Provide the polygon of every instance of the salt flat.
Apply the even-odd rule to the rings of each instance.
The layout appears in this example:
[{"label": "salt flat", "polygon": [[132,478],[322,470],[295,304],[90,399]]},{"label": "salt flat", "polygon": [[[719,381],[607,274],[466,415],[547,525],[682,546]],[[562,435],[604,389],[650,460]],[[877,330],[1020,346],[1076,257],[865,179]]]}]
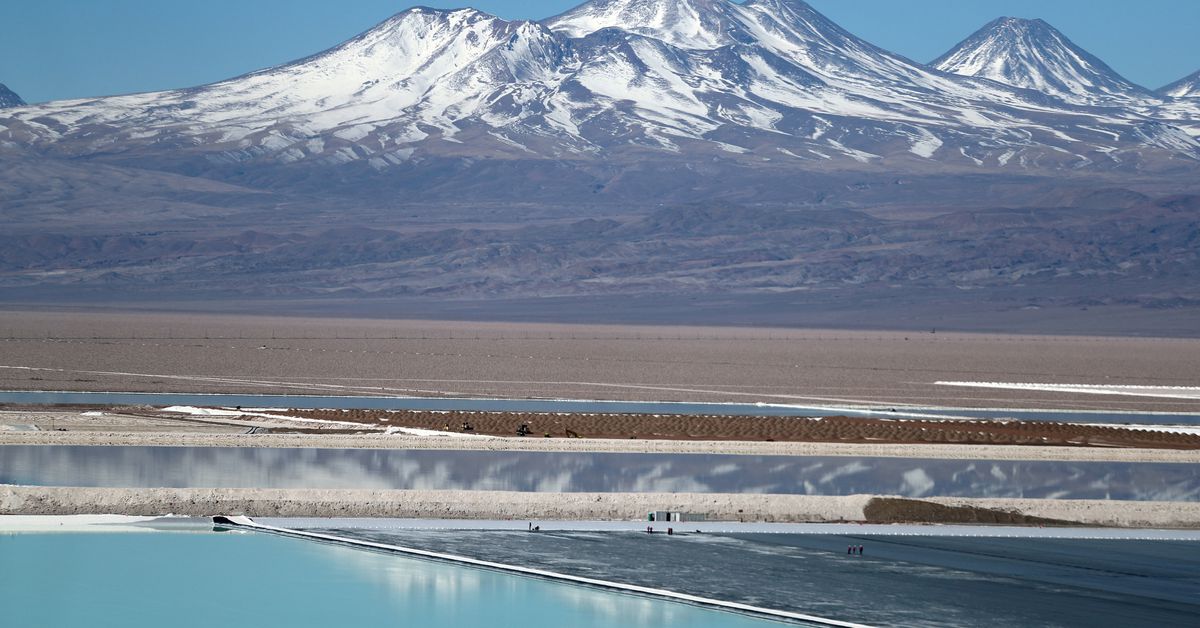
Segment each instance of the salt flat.
[{"label": "salt flat", "polygon": [[42,390],[532,397],[593,399],[818,404],[873,404],[887,406],[1014,407],[1125,411],[1198,411],[1199,399],[1143,397],[1062,389],[950,387],[938,381],[1033,382],[1060,385],[1188,387],[1200,380],[1200,339],[1123,338],[781,329],[530,324],[127,313],[9,312],[0,312],[0,390]]}]

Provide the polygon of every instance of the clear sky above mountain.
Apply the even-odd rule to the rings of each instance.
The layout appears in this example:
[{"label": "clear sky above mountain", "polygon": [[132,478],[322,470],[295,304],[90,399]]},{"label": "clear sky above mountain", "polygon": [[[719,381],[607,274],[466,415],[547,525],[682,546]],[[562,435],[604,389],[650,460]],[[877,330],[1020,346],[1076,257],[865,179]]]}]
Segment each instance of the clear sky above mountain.
[{"label": "clear sky above mountain", "polygon": [[[185,87],[211,82],[302,57],[334,45],[415,4],[437,7],[470,6],[505,18],[542,19],[578,5],[580,0],[424,0],[357,0],[346,3],[327,0],[208,0],[204,2],[163,2],[159,0],[9,0],[0,4],[0,23],[5,26],[0,42],[0,80],[29,102]],[[1193,0],[895,0],[809,0],[810,4],[852,32],[880,46],[922,62],[933,60],[989,21],[1001,15],[1043,18],[1129,79],[1150,88],[1159,87],[1200,69],[1200,38],[1195,37],[1195,25],[1200,23],[1200,2]]]}]

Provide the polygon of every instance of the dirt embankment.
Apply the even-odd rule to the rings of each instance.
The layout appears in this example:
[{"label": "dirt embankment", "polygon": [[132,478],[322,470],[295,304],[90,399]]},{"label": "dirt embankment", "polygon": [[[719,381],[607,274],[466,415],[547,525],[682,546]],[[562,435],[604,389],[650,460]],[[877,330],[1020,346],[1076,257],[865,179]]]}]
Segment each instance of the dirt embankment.
[{"label": "dirt embankment", "polygon": [[968,505],[950,505],[914,499],[880,497],[871,499],[864,508],[864,520],[874,523],[902,523],[925,522],[973,524],[1042,525],[1069,525],[1075,523],[1064,519],[1057,519],[1028,515],[1018,510]]},{"label": "dirt embankment", "polygon": [[522,424],[529,427],[527,438],[573,438],[746,441],[1014,445],[1200,450],[1200,435],[1106,426],[1046,422],[970,420],[958,421],[867,419],[838,416],[820,418],[579,413],[575,414],[504,412],[438,412],[371,410],[292,410],[280,414],[315,419],[361,423],[374,427],[389,426],[463,432],[466,425],[471,433],[514,437]]},{"label": "dirt embankment", "polygon": [[442,490],[251,489],[107,488],[0,486],[0,514],[51,515],[96,514],[212,516],[217,514],[298,517],[371,517],[504,520],[509,519],[644,521],[647,513],[658,509],[703,514],[710,520],[764,522],[868,522],[1058,524],[1141,527],[1200,528],[1200,504],[1180,502],[1130,502],[1095,500],[1049,500],[934,498],[918,500],[870,496],[825,496],[738,494],[640,493],[548,493]]}]

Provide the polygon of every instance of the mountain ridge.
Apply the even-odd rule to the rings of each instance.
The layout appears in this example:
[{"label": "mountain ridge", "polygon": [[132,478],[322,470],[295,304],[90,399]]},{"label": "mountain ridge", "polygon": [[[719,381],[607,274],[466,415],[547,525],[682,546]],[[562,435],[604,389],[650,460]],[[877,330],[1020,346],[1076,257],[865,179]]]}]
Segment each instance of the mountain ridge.
[{"label": "mountain ridge", "polygon": [[1092,105],[1143,100],[1153,96],[1150,91],[1127,80],[1101,60],[1078,46],[1059,31],[1041,19],[1002,17],[989,23],[929,64],[945,72],[987,79],[1047,94],[1073,104]]},{"label": "mountain ridge", "polygon": [[1158,92],[1165,95],[1176,98],[1200,98],[1200,71],[1197,71],[1159,89]]},{"label": "mountain ridge", "polygon": [[[1141,320],[1150,334],[1165,317],[1197,334],[1200,202],[1200,106],[1163,95],[1085,105],[987,79],[948,74],[862,41],[798,0],[687,0],[603,0],[541,22],[503,20],[478,11],[413,7],[328,50],[288,63],[196,88],[37,104],[0,111],[0,302],[232,304],[269,311],[344,303],[384,313],[493,316],[508,303],[514,317],[602,316],[639,307],[648,320],[758,321],[795,326],[801,309],[825,326],[865,312],[881,324],[943,329],[950,317],[970,325],[976,313],[1021,321],[1053,309],[1069,321],[1086,309],[1104,320]],[[610,12],[644,11],[649,17],[635,25],[610,24]],[[671,9],[696,18],[660,21]]]},{"label": "mountain ridge", "polygon": [[336,47],[296,61],[207,85],[181,90],[47,103],[2,116],[4,144],[53,156],[144,162],[142,155],[170,147],[174,154],[159,163],[177,171],[239,169],[241,165],[338,167],[361,163],[378,172],[446,159],[552,159],[579,162],[656,150],[665,159],[701,155],[744,162],[785,161],[806,168],[930,168],[922,160],[950,167],[1040,170],[1125,170],[1200,158],[1200,142],[1144,108],[1114,109],[1100,116],[1073,103],[1051,103],[1027,90],[940,72],[860,40],[799,0],[752,0],[741,5],[725,0],[596,0],[541,22],[504,20],[473,9],[410,8]]},{"label": "mountain ridge", "polygon": [[0,84],[0,109],[14,107],[23,106],[26,104],[19,95],[14,92],[1,82]]}]

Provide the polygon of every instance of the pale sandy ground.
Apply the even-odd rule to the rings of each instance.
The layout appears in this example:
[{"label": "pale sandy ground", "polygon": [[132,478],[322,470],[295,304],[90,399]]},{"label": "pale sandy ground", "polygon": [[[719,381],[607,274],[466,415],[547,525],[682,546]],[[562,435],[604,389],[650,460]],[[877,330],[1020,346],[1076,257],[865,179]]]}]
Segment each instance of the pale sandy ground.
[{"label": "pale sandy ground", "polygon": [[[1158,540],[1200,541],[1200,529],[1039,526],[947,524],[876,524],[857,522],[835,523],[796,523],[706,520],[687,522],[681,530],[723,534],[790,534],[880,536],[929,536],[991,538]],[[0,534],[23,533],[97,533],[162,531],[209,531],[214,527],[211,517],[102,515],[0,515]],[[257,517],[253,521],[268,526],[301,530],[355,529],[359,530],[526,531],[533,521],[516,519],[444,519]],[[542,532],[623,532],[643,530],[649,522],[616,520],[560,520],[538,519],[536,523]]]},{"label": "pale sandy ground", "polygon": [[[0,514],[41,515],[73,515],[99,512],[126,515],[177,515],[198,516],[242,514],[269,517],[353,517],[550,520],[645,520],[647,512],[662,510],[704,513],[710,520],[784,522],[865,521],[864,508],[873,496],[818,496],[739,494],[640,493],[636,494],[585,493],[547,493],[435,490],[234,489],[109,488],[0,486]],[[932,498],[921,501],[947,505],[995,509],[1085,524],[1119,527],[1200,528],[1200,503],[1130,502],[1091,500],[1051,500]]]},{"label": "pale sandy ground", "polygon": [[0,411],[0,443],[6,435],[35,429],[44,434],[63,437],[81,432],[111,432],[157,434],[240,434],[257,425],[253,422],[224,418],[216,420],[150,416],[125,414],[120,412],[89,410],[22,410],[18,411]]},{"label": "pale sandy ground", "polygon": [[1191,450],[955,444],[823,443],[748,441],[691,441],[624,439],[506,438],[502,437],[474,438],[379,432],[371,434],[307,433],[249,434],[254,427],[297,427],[292,423],[264,417],[222,416],[184,417],[148,411],[148,416],[105,411],[0,411],[0,445],[68,445],[385,449],[580,452],[730,454],[759,455],[877,457],[953,459],[1087,461],[1200,463],[1200,450]]},{"label": "pale sandy ground", "polygon": [[161,518],[156,516],[137,516],[106,514],[81,514],[79,515],[0,515],[0,533],[36,532],[40,533],[53,532],[67,533],[86,532],[145,532],[148,528],[140,527],[136,524],[145,524]]},{"label": "pale sandy ground", "polygon": [[790,456],[823,456],[993,460],[1020,460],[1200,463],[1200,451],[982,445],[944,445],[762,442],[754,441],[670,441],[654,440],[498,438],[484,439],[460,439],[406,435],[259,434],[151,433],[129,432],[22,432],[0,431],[0,445],[56,445],[319,448],[508,451],[585,452],[771,455]]},{"label": "pale sandy ground", "polygon": [[1070,390],[983,388],[938,385],[939,381],[1043,383],[1078,385],[1196,387],[1200,382],[1200,340],[773,329],[522,324],[220,316],[0,312],[0,390],[43,390],[538,397],[633,400],[756,402],[821,405],[861,403],[888,406],[1010,407],[1200,412],[1200,399],[1091,394]]}]

